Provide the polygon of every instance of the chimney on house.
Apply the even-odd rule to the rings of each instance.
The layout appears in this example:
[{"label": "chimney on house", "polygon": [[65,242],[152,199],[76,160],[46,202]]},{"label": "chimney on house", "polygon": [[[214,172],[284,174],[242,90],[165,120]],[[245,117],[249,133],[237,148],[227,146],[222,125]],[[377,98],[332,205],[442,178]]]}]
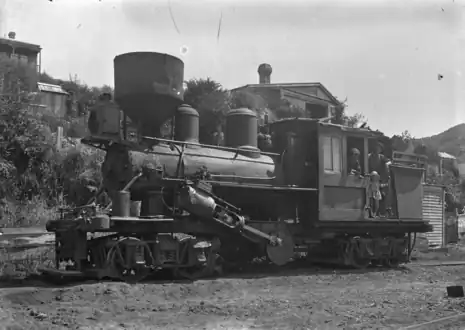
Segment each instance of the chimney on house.
[{"label": "chimney on house", "polygon": [[270,84],[270,77],[272,72],[272,68],[271,65],[264,63],[258,67],[259,79],[259,83],[262,84]]},{"label": "chimney on house", "polygon": [[12,31],[8,33],[8,38],[13,39],[15,39],[16,35],[16,33]]}]

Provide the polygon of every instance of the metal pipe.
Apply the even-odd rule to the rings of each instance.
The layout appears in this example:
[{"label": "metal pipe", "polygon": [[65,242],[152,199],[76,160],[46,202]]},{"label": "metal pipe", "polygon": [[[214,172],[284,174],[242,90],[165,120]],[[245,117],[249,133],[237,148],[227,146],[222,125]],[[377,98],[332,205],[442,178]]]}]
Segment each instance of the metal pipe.
[{"label": "metal pipe", "polygon": [[[242,151],[241,149],[237,148],[228,147],[211,145],[192,142],[171,140],[153,137],[143,136],[142,135],[141,139],[153,140],[158,142],[162,142],[180,145],[193,145],[213,149],[238,152]],[[277,153],[265,152],[260,151],[261,154],[271,156],[279,156],[281,155]],[[249,151],[253,152],[253,149]],[[256,151],[259,152],[259,150]]]},{"label": "metal pipe", "polygon": [[[131,179],[121,191],[126,192],[124,191],[128,191],[130,187],[134,184],[136,180],[140,178],[143,174],[142,172],[141,172],[136,175],[136,176]],[[109,204],[104,210],[104,211],[108,211],[112,206],[112,202],[111,200]]]},{"label": "metal pipe", "polygon": [[[246,160],[238,160],[234,158],[236,157],[224,157],[215,155],[211,155],[195,153],[187,153],[187,152],[183,154],[186,156],[191,156],[208,158],[221,159],[233,161],[233,160],[238,161],[243,161],[249,163],[263,164],[267,164],[269,165],[271,163],[264,161],[259,161],[255,159],[251,158],[249,158]],[[174,155],[170,153],[165,152],[161,152],[149,150],[142,151],[136,150],[137,151],[152,154],[168,156],[177,157],[180,155]]]},{"label": "metal pipe", "polygon": [[129,181],[126,185],[122,190],[123,191],[128,191],[130,187],[134,184],[136,180],[140,178],[143,174],[141,171],[140,173],[139,173]]}]

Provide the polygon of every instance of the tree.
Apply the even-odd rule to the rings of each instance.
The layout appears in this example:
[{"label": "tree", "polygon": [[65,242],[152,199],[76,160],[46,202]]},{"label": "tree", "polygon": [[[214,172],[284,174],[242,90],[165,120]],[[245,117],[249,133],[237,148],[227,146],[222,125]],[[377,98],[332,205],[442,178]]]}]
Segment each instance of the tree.
[{"label": "tree", "polygon": [[186,82],[187,88],[184,94],[184,101],[199,112],[199,139],[201,143],[213,143],[213,135],[224,123],[225,116],[229,108],[229,93],[223,88],[221,84],[209,78],[205,79],[191,79]]},{"label": "tree", "polygon": [[359,113],[355,113],[354,115],[344,115],[344,122],[343,122],[346,126],[353,127],[353,128],[360,127],[360,125],[367,122],[367,120],[365,116],[364,115]]},{"label": "tree", "polygon": [[[31,71],[29,67],[8,58],[0,57],[0,77],[6,77],[7,84],[2,85],[4,94],[0,98],[0,216],[6,216],[4,205],[16,205],[19,216],[11,213],[7,217],[22,222],[25,216],[21,209],[27,209],[26,205],[44,205],[52,208],[63,201],[62,195],[69,204],[79,204],[86,191],[90,191],[98,185],[101,179],[99,165],[103,159],[101,153],[91,150],[89,154],[82,150],[67,152],[55,149],[55,142],[49,124],[49,114],[34,111],[30,106],[30,94],[37,78],[35,71]],[[43,73],[40,77],[50,83],[56,83],[55,79]],[[33,214],[36,218],[41,215]],[[82,88],[78,85],[77,90]]]},{"label": "tree", "polygon": [[4,77],[3,96],[0,100],[0,156],[4,169],[9,168],[9,173],[4,171],[1,184],[2,188],[9,188],[1,193],[3,197],[10,196],[21,200],[26,196],[31,199],[32,194],[48,195],[51,191],[52,184],[49,174],[51,173],[50,160],[53,156],[53,140],[50,129],[42,120],[41,115],[31,110],[29,106],[29,95],[33,91],[36,80],[35,71],[29,66],[2,56],[0,60],[0,76]]},{"label": "tree", "polygon": [[45,72],[40,73],[39,76],[39,81],[44,83],[51,84],[57,84],[57,79],[54,78],[50,75],[44,71]]},{"label": "tree", "polygon": [[265,100],[259,95],[247,90],[239,90],[237,91],[230,92],[229,97],[229,108],[234,109],[243,108],[247,108],[255,111],[260,114],[267,110],[267,104]]},{"label": "tree", "polygon": [[360,125],[361,124],[366,123],[367,119],[366,118],[363,114],[357,113],[353,115],[348,115],[346,112],[348,106],[346,97],[344,101],[339,101],[340,105],[336,106],[334,117],[331,121],[332,123],[351,127],[359,127]]}]

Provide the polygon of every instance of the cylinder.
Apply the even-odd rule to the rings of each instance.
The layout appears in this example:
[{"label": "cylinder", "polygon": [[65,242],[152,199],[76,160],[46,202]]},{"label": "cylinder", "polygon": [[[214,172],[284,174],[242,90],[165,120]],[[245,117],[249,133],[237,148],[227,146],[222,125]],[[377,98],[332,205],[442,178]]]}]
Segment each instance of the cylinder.
[{"label": "cylinder", "polygon": [[177,109],[175,116],[175,140],[189,142],[198,143],[199,139],[199,113],[195,109],[188,105],[184,104]]},{"label": "cylinder", "polygon": [[257,115],[251,110],[244,108],[231,110],[226,117],[226,134],[225,138],[226,142],[226,146],[235,148],[254,149],[258,150],[257,145],[258,128]]},{"label": "cylinder", "polygon": [[131,199],[130,192],[126,191],[117,191],[112,194],[113,195],[112,200],[112,216],[123,217],[129,217],[130,215],[131,203]]}]

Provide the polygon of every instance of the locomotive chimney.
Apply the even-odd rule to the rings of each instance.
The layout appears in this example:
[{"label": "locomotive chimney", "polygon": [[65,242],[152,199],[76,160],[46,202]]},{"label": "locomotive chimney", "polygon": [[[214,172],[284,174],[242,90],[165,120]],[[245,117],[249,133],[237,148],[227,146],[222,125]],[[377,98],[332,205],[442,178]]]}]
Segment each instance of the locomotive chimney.
[{"label": "locomotive chimney", "polygon": [[259,83],[262,84],[270,84],[270,77],[272,72],[272,68],[271,65],[264,63],[258,67],[259,79]]},{"label": "locomotive chimney", "polygon": [[15,39],[16,35],[16,33],[12,31],[8,33],[8,38],[13,39]]}]

